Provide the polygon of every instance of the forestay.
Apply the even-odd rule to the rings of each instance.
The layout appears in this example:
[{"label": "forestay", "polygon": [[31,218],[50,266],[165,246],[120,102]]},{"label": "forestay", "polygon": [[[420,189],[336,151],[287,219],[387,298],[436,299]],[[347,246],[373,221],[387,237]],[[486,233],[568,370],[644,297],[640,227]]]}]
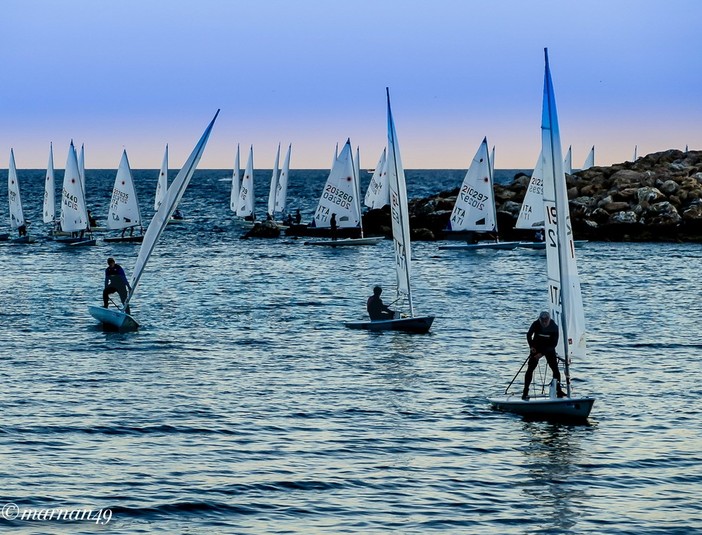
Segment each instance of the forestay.
[{"label": "forestay", "polygon": [[352,228],[360,226],[360,203],[357,198],[357,190],[355,178],[355,171],[350,141],[348,139],[341,152],[335,160],[327,180],[321,197],[314,215],[314,223],[316,227],[326,228],[330,227],[331,214],[336,214],[336,220],[338,228]]},{"label": "forestay", "polygon": [[115,180],[108,213],[107,228],[114,230],[119,230],[139,226],[141,225],[141,218],[139,206],[132,175],[126,151],[124,149]]},{"label": "forestay", "polygon": [[496,230],[496,218],[490,161],[488,151],[488,144],[486,138],[484,138],[465,176],[454,206],[449,222],[450,230],[455,231],[465,230],[474,231],[491,232]]}]

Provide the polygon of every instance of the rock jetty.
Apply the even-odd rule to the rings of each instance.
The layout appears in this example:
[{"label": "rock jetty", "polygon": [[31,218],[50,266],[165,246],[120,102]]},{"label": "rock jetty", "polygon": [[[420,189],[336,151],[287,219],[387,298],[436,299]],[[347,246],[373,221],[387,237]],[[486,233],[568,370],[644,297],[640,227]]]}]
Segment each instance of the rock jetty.
[{"label": "rock jetty", "polygon": [[[600,241],[702,241],[702,151],[667,150],[642,157],[635,162],[627,162],[606,167],[595,167],[566,176],[569,202],[574,234],[577,239]],[[439,193],[430,197],[410,200],[410,225],[413,240],[434,240],[446,238],[446,228],[458,191],[458,187],[453,190]],[[530,177],[521,173],[515,176],[511,184],[495,186],[498,227],[502,240],[533,239],[533,232],[513,229]],[[389,208],[371,210],[364,217],[365,234],[391,236]]]}]

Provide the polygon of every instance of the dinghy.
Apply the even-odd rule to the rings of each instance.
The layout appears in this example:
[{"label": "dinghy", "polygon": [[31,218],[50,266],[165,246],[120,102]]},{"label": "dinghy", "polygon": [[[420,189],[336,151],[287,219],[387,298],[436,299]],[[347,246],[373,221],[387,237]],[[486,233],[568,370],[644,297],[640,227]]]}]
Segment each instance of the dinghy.
[{"label": "dinghy", "polygon": [[237,145],[234,166],[231,181],[230,206],[230,210],[236,215],[238,209],[238,205],[241,182],[240,155],[240,148],[238,143]]},{"label": "dinghy", "polygon": [[254,198],[254,176],[253,147],[251,144],[247,164],[240,185],[239,195],[237,204],[236,215],[244,220],[252,226],[255,220]]},{"label": "dinghy", "polygon": [[11,149],[10,159],[8,171],[8,193],[10,222],[11,228],[18,231],[19,235],[17,238],[10,239],[11,243],[20,244],[27,244],[35,242],[27,233],[27,223],[24,217],[20,193],[19,184],[14,155],[13,149]]},{"label": "dinghy", "polygon": [[[487,139],[484,138],[477,151],[465,176],[457,197],[449,222],[448,234],[468,231],[492,234],[497,236],[497,231],[496,211],[493,186],[493,167],[489,156]],[[440,245],[438,249],[445,250],[509,249],[514,249],[518,242],[503,242],[486,240],[472,243]]]},{"label": "dinghy", "polygon": [[[104,241],[109,243],[130,242],[141,242],[143,238],[142,221],[136,192],[126,151],[124,149],[115,180],[108,215],[107,227],[111,230],[122,230],[122,236],[105,237]],[[139,235],[132,235],[135,228],[141,229]],[[129,235],[124,235],[126,230],[129,230]]]},{"label": "dinghy", "polygon": [[354,163],[350,141],[348,139],[335,161],[325,184],[324,190],[314,215],[313,224],[315,228],[331,228],[331,218],[334,214],[338,229],[359,229],[361,238],[350,238],[309,241],[303,243],[306,245],[337,247],[369,245],[375,245],[384,239],[381,237],[364,237],[363,232],[360,199],[357,172],[357,167]]},{"label": "dinghy", "polygon": [[128,312],[130,303],[148,261],[157,243],[171,216],[176,209],[192,177],[203,152],[213,126],[220,110],[218,110],[182,168],[167,191],[165,198],[151,220],[146,232],[137,257],[130,284],[131,288],[123,307],[115,309],[93,306],[88,307],[89,313],[105,327],[122,331],[130,331],[138,329],[139,324]]},{"label": "dinghy", "polygon": [[73,247],[86,246],[92,246],[96,244],[96,240],[91,236],[88,217],[75,148],[71,140],[69,148],[63,183],[60,220],[61,230],[67,236],[55,238],[57,242]]},{"label": "dinghy", "polygon": [[435,316],[415,316],[414,311],[411,288],[411,249],[408,204],[405,177],[393,118],[390,105],[389,89],[386,88],[387,98],[388,141],[386,167],[389,182],[392,224],[392,232],[394,244],[397,287],[397,300],[406,299],[409,309],[409,316],[385,320],[354,322],[345,322],[345,326],[352,329],[363,329],[376,331],[385,330],[397,330],[418,333],[425,333],[429,331],[434,320]]},{"label": "dinghy", "polygon": [[386,150],[384,148],[376,167],[373,171],[372,175],[364,200],[364,205],[371,209],[379,209],[390,204],[389,193],[389,189],[387,173],[385,169],[386,161]]},{"label": "dinghy", "polygon": [[154,210],[157,211],[165,198],[168,187],[168,144],[166,144],[161,168],[159,174],[154,200]]},{"label": "dinghy", "polygon": [[547,394],[539,394],[523,400],[520,393],[510,395],[507,391],[505,397],[488,398],[494,409],[515,413],[531,418],[579,420],[586,419],[590,414],[595,398],[574,396],[571,388],[570,365],[572,358],[585,358],[585,331],[583,307],[573,241],[558,122],[547,51],[545,49],[545,74],[542,119],[542,142],[545,221],[547,270],[548,280],[547,289],[550,302],[550,315],[559,327],[559,345],[556,352],[562,356],[567,388],[565,397],[558,397],[554,378]]}]

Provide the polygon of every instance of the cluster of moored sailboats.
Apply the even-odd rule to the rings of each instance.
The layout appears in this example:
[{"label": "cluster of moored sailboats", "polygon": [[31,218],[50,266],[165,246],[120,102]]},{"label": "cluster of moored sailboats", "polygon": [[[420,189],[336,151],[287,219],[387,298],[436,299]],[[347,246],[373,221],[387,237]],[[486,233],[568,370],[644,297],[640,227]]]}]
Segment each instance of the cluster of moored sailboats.
[{"label": "cluster of moored sailboats", "polygon": [[[518,227],[541,231],[545,239],[539,243],[545,248],[550,313],[560,330],[558,353],[565,369],[566,397],[557,397],[555,383],[549,392],[537,392],[525,400],[517,393],[489,399],[494,408],[529,416],[588,418],[595,398],[573,396],[570,378],[571,358],[585,356],[584,316],[568,205],[565,176],[570,154],[563,158],[552,82],[546,50],[542,126],[542,148],[520,213]],[[406,183],[393,116],[387,90],[387,144],[375,168],[364,202],[369,208],[379,208],[389,204],[391,216],[397,300],[408,311],[391,319],[367,321],[347,321],[343,324],[350,329],[391,330],[427,333],[433,324],[434,315],[415,315],[411,281],[411,248]],[[218,110],[171,185],[167,184],[168,149],[167,145],[157,188],[154,216],[145,232],[138,237],[142,242],[132,274],[128,296],[122,305],[111,308],[90,306],[89,313],[104,325],[124,331],[137,329],[139,324],[129,312],[129,304],[162,232],[171,219],[195,171],[217,117]],[[355,159],[348,139],[340,153],[335,152],[332,168],[313,218],[313,225],[322,228],[360,227],[362,222],[359,183],[360,166],[357,148]],[[463,181],[450,221],[451,231],[497,232],[492,184],[494,159],[484,138]],[[92,238],[84,236],[90,229],[84,194],[84,176],[74,146],[71,142],[64,179],[60,227],[72,245],[83,244]],[[120,230],[141,227],[142,223],[127,156],[124,151],[116,177],[107,225],[111,229]],[[238,217],[253,217],[253,147],[249,152],[248,162],[242,176],[239,166],[239,150],[237,146],[230,206]],[[289,145],[282,169],[278,168],[280,149],[279,145],[272,177],[267,211],[269,220],[274,221],[275,214],[284,212],[291,150]],[[12,226],[18,229],[23,223],[13,152],[11,154],[9,182]],[[47,173],[47,192],[44,205],[44,222],[53,222],[53,147]],[[305,242],[337,246],[375,244],[381,239],[364,237],[361,230],[361,237]]]}]

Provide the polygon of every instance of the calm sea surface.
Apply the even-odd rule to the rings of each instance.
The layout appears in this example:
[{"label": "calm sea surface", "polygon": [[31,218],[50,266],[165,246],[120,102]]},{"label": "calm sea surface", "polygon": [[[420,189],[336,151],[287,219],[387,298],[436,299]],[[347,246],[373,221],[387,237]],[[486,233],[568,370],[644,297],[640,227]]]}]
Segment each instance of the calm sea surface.
[{"label": "calm sea surface", "polygon": [[[413,281],[416,312],[437,315],[431,334],[371,333],[344,329],[343,320],[361,319],[373,284],[382,284],[390,300],[395,279],[390,241],[374,247],[335,250],[305,247],[300,239],[240,240],[244,230],[228,213],[228,171],[198,171],[180,206],[191,221],[165,231],[135,295],[132,311],[143,327],[135,334],[104,333],[85,308],[100,303],[106,257],[114,256],[130,276],[139,245],[106,245],[73,250],[46,240],[27,247],[0,243],[0,299],[2,419],[0,426],[0,502],[24,508],[110,508],[113,517],[105,528],[90,522],[0,520],[0,531],[19,533],[490,533],[503,534],[618,533],[702,533],[702,467],[700,267],[701,244],[587,244],[577,250],[589,336],[589,358],[573,364],[575,393],[597,397],[589,425],[571,426],[532,421],[490,410],[485,397],[501,393],[526,357],[525,329],[547,303],[544,253],[525,250],[461,253],[437,250],[437,243],[413,243]],[[292,171],[290,201],[310,220],[326,171]],[[408,171],[409,196],[416,197],[459,186],[464,171]],[[42,170],[20,172],[22,195],[33,235],[46,234],[41,222]],[[88,205],[104,221],[115,171],[87,171]],[[136,171],[146,221],[152,214],[157,171]],[[270,172],[256,173],[259,215],[263,214]],[[9,228],[6,203],[1,204],[3,231]]]}]

